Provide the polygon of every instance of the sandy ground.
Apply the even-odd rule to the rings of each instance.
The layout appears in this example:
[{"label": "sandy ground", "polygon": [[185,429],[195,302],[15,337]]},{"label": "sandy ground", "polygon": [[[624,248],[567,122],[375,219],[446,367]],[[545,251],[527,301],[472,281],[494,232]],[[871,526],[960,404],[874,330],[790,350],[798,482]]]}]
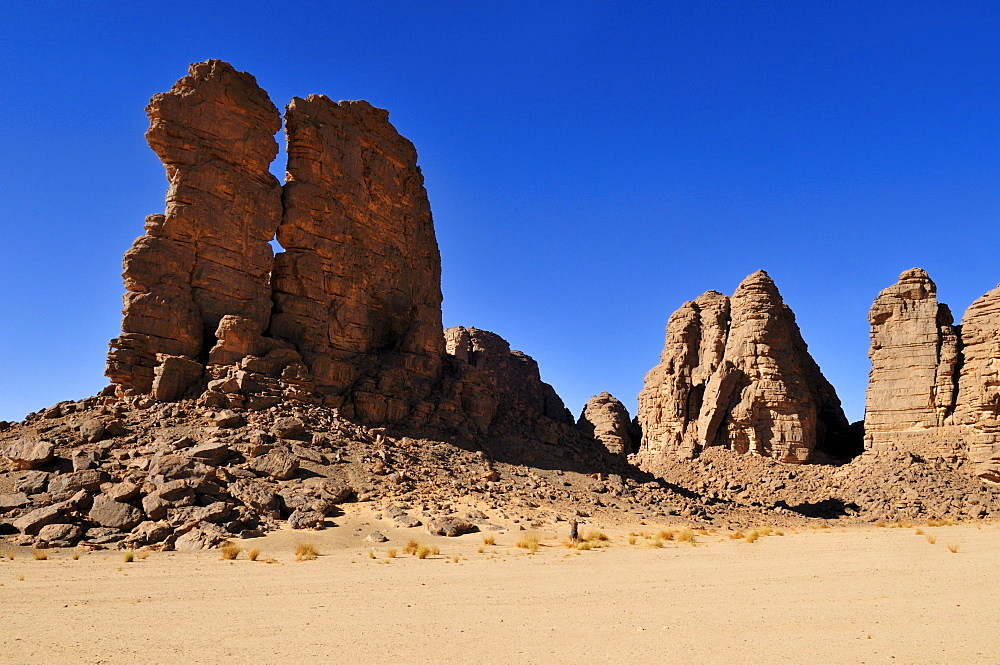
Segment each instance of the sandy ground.
[{"label": "sandy ground", "polygon": [[[373,525],[361,512],[340,519],[341,527],[317,533],[281,532],[241,544],[262,548],[261,559],[274,558],[276,563],[219,560],[219,552],[154,552],[144,559],[125,564],[119,551],[90,552],[73,561],[70,550],[52,551],[48,560],[38,561],[26,550],[0,564],[0,663],[17,665],[47,663],[400,663],[809,663],[1000,663],[1000,617],[997,575],[1000,526],[994,524],[921,527],[937,544],[907,528],[802,529],[748,543],[699,534],[696,546],[667,542],[659,549],[640,536],[634,546],[627,543],[628,526],[608,529],[611,547],[579,552],[566,549],[551,530],[534,556],[511,546],[524,532],[496,532],[497,545],[482,548],[483,533],[448,539],[428,536],[415,530],[383,530],[393,541],[375,546],[361,541]],[[422,560],[401,553],[410,537],[440,547],[441,554]],[[319,546],[318,560],[295,562],[291,549],[305,539]],[[653,526],[634,525],[632,531],[656,531]],[[401,551],[395,559],[385,556],[391,546]]]}]

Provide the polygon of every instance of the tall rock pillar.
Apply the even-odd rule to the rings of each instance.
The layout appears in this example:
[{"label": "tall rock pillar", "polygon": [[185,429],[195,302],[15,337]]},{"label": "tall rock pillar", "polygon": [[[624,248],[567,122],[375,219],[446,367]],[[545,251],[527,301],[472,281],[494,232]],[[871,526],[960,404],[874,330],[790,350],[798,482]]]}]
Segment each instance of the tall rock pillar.
[{"label": "tall rock pillar", "polygon": [[169,92],[154,95],[146,110],[151,122],[145,138],[164,164],[169,185],[165,214],[148,216],[144,235],[137,239],[124,258],[125,297],[121,335],[112,341],[105,374],[125,392],[152,393],[158,370],[168,357],[181,357],[182,370],[170,372],[165,381],[172,384],[182,375],[188,379],[198,376],[197,363],[204,363],[215,340],[216,329],[225,314],[242,317],[257,335],[266,329],[271,309],[270,275],[273,254],[269,244],[281,219],[280,185],[268,170],[279,149],[273,135],[280,129],[280,114],[252,76],[216,59],[192,65],[187,76],[179,80]]}]

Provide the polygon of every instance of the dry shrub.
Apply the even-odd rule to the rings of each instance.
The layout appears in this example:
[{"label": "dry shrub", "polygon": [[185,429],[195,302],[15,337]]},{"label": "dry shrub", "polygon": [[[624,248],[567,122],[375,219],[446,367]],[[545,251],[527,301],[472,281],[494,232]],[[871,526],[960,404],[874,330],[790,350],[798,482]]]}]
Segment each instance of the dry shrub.
[{"label": "dry shrub", "polygon": [[395,558],[397,555],[397,549],[395,548],[392,548],[388,549],[386,554],[387,558]]},{"label": "dry shrub", "polygon": [[424,545],[418,545],[415,550],[415,554],[418,559],[424,559],[431,554],[431,548]]},{"label": "dry shrub", "polygon": [[47,551],[35,549],[33,552],[34,559],[40,561],[48,559],[48,555]]},{"label": "dry shrub", "polygon": [[75,560],[79,560],[81,555],[79,551],[75,551],[72,555],[72,560],[77,561]]},{"label": "dry shrub", "polygon": [[735,532],[730,534],[729,537],[732,540],[737,540],[745,538],[747,536],[741,531],[737,531]]},{"label": "dry shrub", "polygon": [[935,544],[937,539],[936,536],[929,534],[925,536],[928,543],[933,545]]},{"label": "dry shrub", "polygon": [[783,530],[776,530],[774,534],[776,536],[783,536],[785,535]]},{"label": "dry shrub", "polygon": [[960,544],[954,543],[956,544],[949,544],[947,545],[947,549],[952,553],[956,553],[958,552],[960,548]]},{"label": "dry shrub", "polygon": [[587,535],[585,539],[592,542],[604,542],[609,541],[609,537],[604,533],[598,530],[591,530]]},{"label": "dry shrub", "polygon": [[492,535],[488,535],[483,537],[483,544],[489,546],[495,545],[496,541],[495,537]]},{"label": "dry shrub", "polygon": [[658,533],[656,537],[661,540],[666,541],[670,541],[674,539],[675,533],[671,530],[663,530]]},{"label": "dry shrub", "polygon": [[755,530],[745,536],[745,542],[752,543],[756,541],[761,535]]},{"label": "dry shrub", "polygon": [[221,560],[235,560],[243,549],[232,543],[228,542],[220,548]]},{"label": "dry shrub", "polygon": [[925,532],[922,529],[918,528],[914,531],[915,535],[924,535]]},{"label": "dry shrub", "polygon": [[376,557],[375,553],[373,549],[370,549],[368,555],[369,559],[375,559]]},{"label": "dry shrub", "polygon": [[927,525],[929,527],[934,527],[949,526],[954,524],[953,520],[945,518],[934,519],[928,520]]},{"label": "dry shrub", "polygon": [[581,550],[588,551],[594,548],[594,544],[588,541],[580,541],[575,544],[576,549]]},{"label": "dry shrub", "polygon": [[486,547],[480,546],[477,549],[477,553],[481,553],[480,554],[484,553]]},{"label": "dry shrub", "polygon": [[677,533],[675,537],[678,542],[686,542],[694,544],[695,540],[695,534],[693,530],[687,529],[683,529]]},{"label": "dry shrub", "polygon": [[314,560],[318,557],[319,552],[313,543],[300,543],[295,547],[294,554],[297,561]]},{"label": "dry shrub", "polygon": [[125,550],[122,555],[122,559],[124,563],[130,563],[134,561],[135,553],[131,550]]},{"label": "dry shrub", "polygon": [[136,558],[140,560],[146,560],[151,552],[147,549],[141,549],[136,554]]},{"label": "dry shrub", "polygon": [[529,553],[534,554],[539,549],[539,539],[537,535],[530,534],[526,534],[519,539],[514,545],[518,548],[529,550]]},{"label": "dry shrub", "polygon": [[663,540],[658,536],[651,540],[650,546],[654,548],[663,548]]},{"label": "dry shrub", "polygon": [[417,541],[410,539],[406,545],[403,550],[405,554],[415,554],[417,550],[420,545]]},{"label": "dry shrub", "polygon": [[630,534],[628,537],[628,543],[631,545],[635,545],[637,541],[637,539],[635,535]]},{"label": "dry shrub", "polygon": [[251,561],[256,561],[260,554],[260,548],[252,548],[247,551],[247,558]]}]

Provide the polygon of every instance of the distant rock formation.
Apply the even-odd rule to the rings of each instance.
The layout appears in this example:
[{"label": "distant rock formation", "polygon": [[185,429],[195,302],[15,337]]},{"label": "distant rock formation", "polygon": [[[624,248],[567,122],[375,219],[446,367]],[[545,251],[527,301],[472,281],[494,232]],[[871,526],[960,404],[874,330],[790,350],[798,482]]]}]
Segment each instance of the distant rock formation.
[{"label": "distant rock formation", "polygon": [[901,448],[914,453],[952,459],[970,459],[977,475],[1000,482],[1000,286],[984,295],[968,308],[959,327],[954,325],[949,307],[936,301],[936,286],[923,269],[915,268],[901,273],[898,282],[879,293],[870,310],[872,366],[867,394],[865,424],[867,449]]},{"label": "distant rock formation", "polygon": [[961,332],[961,346],[962,362],[954,420],[966,430],[970,460],[975,464],[977,475],[995,482],[1000,482],[1000,285],[973,302],[962,319]]},{"label": "distant rock formation", "polygon": [[[166,214],[149,216],[145,233],[126,254],[123,333],[112,342],[106,372],[119,396],[149,396],[161,402],[196,397],[203,406],[261,410],[286,400],[337,408],[339,415],[369,424],[446,429],[467,436],[501,435],[555,444],[580,439],[572,419],[552,387],[541,381],[536,363],[494,334],[465,327],[448,330],[447,343],[441,313],[440,258],[429,205],[414,147],[388,122],[388,112],[361,101],[336,103],[321,95],[293,99],[284,114],[289,155],[284,190],[267,169],[278,152],[274,137],[282,117],[253,77],[218,60],[195,64],[170,92],[155,96],[147,109],[151,125],[146,137],[165,165],[169,182]],[[276,237],[284,250],[274,256],[269,242]]]},{"label": "distant rock formation", "polygon": [[617,399],[605,391],[599,395],[594,396],[587,402],[577,422],[577,426],[586,434],[600,441],[609,452],[619,455],[627,455],[637,452],[639,439],[637,428],[632,422],[625,406]]},{"label": "distant rock formation", "polygon": [[871,344],[869,355],[872,365],[866,397],[865,428],[866,448],[879,448],[900,441],[900,431],[920,432],[951,423],[957,389],[958,336],[950,309],[936,300],[936,286],[923,269],[915,268],[901,273],[897,283],[883,290],[876,298],[870,310]]},{"label": "distant rock formation", "polygon": [[731,299],[713,290],[684,305],[670,317],[661,362],[647,374],[639,400],[638,422],[642,429],[639,464],[654,470],[660,456],[696,457],[706,446],[720,445],[744,454],[751,453],[794,464],[815,460],[821,453],[837,457],[849,456],[857,450],[837,395],[808,352],[792,314],[768,274],[760,270],[742,281]]}]

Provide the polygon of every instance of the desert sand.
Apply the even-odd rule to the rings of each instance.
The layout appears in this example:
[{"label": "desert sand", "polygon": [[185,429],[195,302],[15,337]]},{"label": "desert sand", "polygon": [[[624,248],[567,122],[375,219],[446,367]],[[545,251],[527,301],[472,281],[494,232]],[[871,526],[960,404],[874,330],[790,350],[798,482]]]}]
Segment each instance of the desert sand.
[{"label": "desert sand", "polygon": [[[630,546],[628,532],[657,532],[659,525],[600,525],[611,539],[608,547],[585,551],[566,549],[557,530],[540,530],[541,545],[535,555],[512,546],[525,533],[516,529],[451,538],[433,537],[411,529],[384,529],[359,505],[338,520],[339,527],[318,532],[280,531],[239,545],[261,549],[259,561],[220,559],[220,551],[156,552],[127,564],[114,550],[86,552],[74,561],[71,550],[53,550],[40,562],[26,548],[0,562],[0,662],[16,665],[46,663],[380,663],[656,663],[997,663],[996,560],[1000,526],[991,523],[930,527],[918,523],[904,528],[860,527],[792,530],[749,542],[729,539],[727,532],[699,534],[694,545],[667,541],[659,549],[641,535]],[[440,554],[421,560],[401,552],[409,538],[440,548]],[[316,561],[294,561],[293,548],[306,540],[321,551]],[[368,544],[363,538],[376,526],[392,539],[388,543]],[[496,545],[483,546],[483,535],[495,535]],[[400,551],[394,559],[386,556],[390,547]]]}]

